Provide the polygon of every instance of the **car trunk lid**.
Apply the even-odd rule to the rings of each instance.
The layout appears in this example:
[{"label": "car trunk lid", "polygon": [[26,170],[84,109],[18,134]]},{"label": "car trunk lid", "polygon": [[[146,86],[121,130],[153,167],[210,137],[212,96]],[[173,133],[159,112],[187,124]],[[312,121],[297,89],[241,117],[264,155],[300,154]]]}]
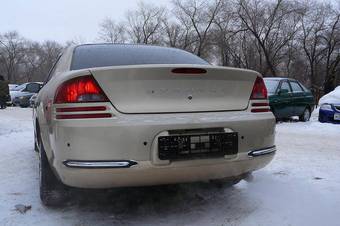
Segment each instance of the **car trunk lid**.
[{"label": "car trunk lid", "polygon": [[[232,111],[243,110],[247,108],[252,89],[256,78],[259,74],[253,71],[239,69],[220,67],[196,65],[139,65],[137,66],[126,66],[99,68],[95,68],[90,70],[93,75],[108,97],[114,106],[119,112],[126,113],[155,113],[198,112],[221,111]],[[191,74],[190,69],[196,69]]]}]

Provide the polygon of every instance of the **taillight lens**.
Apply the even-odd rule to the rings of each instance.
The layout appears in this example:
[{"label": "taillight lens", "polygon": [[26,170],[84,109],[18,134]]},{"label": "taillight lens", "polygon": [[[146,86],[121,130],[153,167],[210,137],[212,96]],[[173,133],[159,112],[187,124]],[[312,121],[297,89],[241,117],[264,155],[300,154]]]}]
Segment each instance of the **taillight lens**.
[{"label": "taillight lens", "polygon": [[265,84],[262,78],[261,77],[257,77],[253,87],[252,93],[250,99],[255,100],[266,99],[268,98],[267,91]]},{"label": "taillight lens", "polygon": [[71,79],[63,83],[57,90],[54,100],[54,104],[72,103],[76,103],[99,102],[109,102],[107,97],[99,86],[91,74],[86,76],[83,76]]},{"label": "taillight lens", "polygon": [[251,107],[251,112],[254,113],[270,112],[270,107],[268,101],[268,96],[266,87],[262,77],[257,77],[255,81],[251,95],[250,100],[255,101],[259,101],[257,102],[252,102]]}]

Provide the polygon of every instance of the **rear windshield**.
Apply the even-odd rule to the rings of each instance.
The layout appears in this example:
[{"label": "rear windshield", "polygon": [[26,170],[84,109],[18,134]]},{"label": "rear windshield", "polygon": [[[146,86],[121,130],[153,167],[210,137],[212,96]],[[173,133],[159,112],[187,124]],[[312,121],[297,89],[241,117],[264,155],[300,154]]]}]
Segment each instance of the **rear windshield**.
[{"label": "rear windshield", "polygon": [[264,81],[268,92],[271,93],[275,93],[279,83],[279,80],[267,80],[265,79]]},{"label": "rear windshield", "polygon": [[152,46],[134,45],[105,44],[101,45],[83,45],[75,48],[71,65],[71,70],[75,70],[87,68],[112,66],[133,65],[152,64],[199,64],[208,65],[208,63],[195,55],[179,49],[160,47]]}]

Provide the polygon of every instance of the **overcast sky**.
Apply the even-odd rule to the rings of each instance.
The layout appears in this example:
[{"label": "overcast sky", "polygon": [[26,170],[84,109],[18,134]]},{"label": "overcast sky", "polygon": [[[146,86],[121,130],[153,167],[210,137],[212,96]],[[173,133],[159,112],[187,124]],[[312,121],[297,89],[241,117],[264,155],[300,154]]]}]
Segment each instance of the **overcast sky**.
[{"label": "overcast sky", "polygon": [[[1,2],[0,19],[0,33],[12,30],[17,30],[20,34],[29,39],[38,41],[51,40],[55,40],[59,42],[63,42],[74,39],[81,39],[87,42],[95,41],[98,36],[99,24],[104,18],[109,17],[118,20],[123,20],[126,10],[135,8],[139,0],[51,0],[4,0]],[[144,2],[167,6],[170,0],[148,0]]]}]

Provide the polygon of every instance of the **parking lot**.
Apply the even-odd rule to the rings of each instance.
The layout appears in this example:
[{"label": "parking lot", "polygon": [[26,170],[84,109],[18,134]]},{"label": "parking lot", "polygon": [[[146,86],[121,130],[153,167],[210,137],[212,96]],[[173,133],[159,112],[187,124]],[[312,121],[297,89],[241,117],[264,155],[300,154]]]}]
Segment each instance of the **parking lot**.
[{"label": "parking lot", "polygon": [[[59,209],[46,208],[40,203],[38,184],[38,160],[36,154],[33,150],[33,129],[31,119],[31,109],[11,108],[0,111],[0,150],[1,154],[0,163],[0,225],[34,225],[38,224],[49,225],[107,225],[111,224],[120,225],[196,225],[339,225],[338,220],[340,213],[340,158],[339,125],[327,124],[322,124],[317,121],[317,111],[314,112],[311,121],[306,123],[291,121],[277,124],[276,141],[278,152],[273,162],[265,168],[256,172],[252,176],[232,187],[219,187],[206,183],[137,188],[122,188],[102,191],[75,191],[71,202]],[[14,207],[19,204],[32,207],[27,212],[21,213]]]}]

